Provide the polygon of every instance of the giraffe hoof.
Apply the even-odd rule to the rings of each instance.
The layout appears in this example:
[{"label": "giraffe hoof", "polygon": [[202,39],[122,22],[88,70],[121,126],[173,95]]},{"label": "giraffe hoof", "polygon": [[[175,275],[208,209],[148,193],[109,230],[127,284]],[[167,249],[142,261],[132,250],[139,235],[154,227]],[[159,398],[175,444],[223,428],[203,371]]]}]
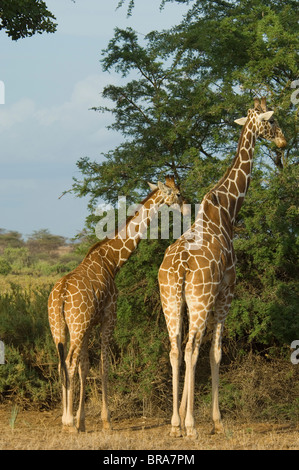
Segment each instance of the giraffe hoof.
[{"label": "giraffe hoof", "polygon": [[78,430],[77,427],[76,427],[72,425],[63,425],[62,430],[64,432],[72,434],[78,434]]},{"label": "giraffe hoof", "polygon": [[77,425],[77,431],[80,432],[84,432],[86,431],[85,424],[86,423],[79,423],[81,424]]},{"label": "giraffe hoof", "polygon": [[198,433],[195,428],[187,428],[186,431],[187,431],[186,436],[186,438],[194,440],[198,438]]},{"label": "giraffe hoof", "polygon": [[219,434],[223,434],[224,432],[224,428],[222,422],[217,422],[216,424],[215,422],[213,428],[211,432],[212,435]]},{"label": "giraffe hoof", "polygon": [[180,428],[178,427],[172,427],[170,434],[170,436],[175,438],[182,437],[182,432]]},{"label": "giraffe hoof", "polygon": [[112,429],[111,425],[109,421],[103,421],[102,426],[103,426],[103,430],[108,431],[112,431]]}]

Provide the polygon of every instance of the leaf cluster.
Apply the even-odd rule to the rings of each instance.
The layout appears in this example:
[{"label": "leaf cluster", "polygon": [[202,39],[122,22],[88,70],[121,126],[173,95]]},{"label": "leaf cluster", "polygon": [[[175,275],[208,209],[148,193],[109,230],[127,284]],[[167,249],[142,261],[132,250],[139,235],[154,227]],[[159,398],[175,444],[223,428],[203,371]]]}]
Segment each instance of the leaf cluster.
[{"label": "leaf cluster", "polygon": [[48,9],[46,3],[41,0],[1,0],[0,7],[0,30],[4,29],[8,36],[13,40],[32,36],[37,33],[42,34],[43,32],[52,33],[56,31],[57,24],[54,22],[56,18]]}]

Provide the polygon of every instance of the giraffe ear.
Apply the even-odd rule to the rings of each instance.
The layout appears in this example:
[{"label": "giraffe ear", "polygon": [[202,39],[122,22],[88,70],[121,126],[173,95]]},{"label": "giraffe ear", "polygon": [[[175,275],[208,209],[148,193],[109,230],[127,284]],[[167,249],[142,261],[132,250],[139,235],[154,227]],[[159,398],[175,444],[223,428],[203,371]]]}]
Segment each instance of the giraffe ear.
[{"label": "giraffe ear", "polygon": [[236,119],[234,122],[236,123],[243,126],[246,122],[247,121],[247,117],[242,117],[244,118]]},{"label": "giraffe ear", "polygon": [[168,186],[163,183],[159,181],[158,182],[158,187],[163,193],[170,194],[172,190]]},{"label": "giraffe ear", "polygon": [[274,112],[275,111],[269,111],[258,115],[259,122],[260,121],[268,121],[272,116]]},{"label": "giraffe ear", "polygon": [[165,188],[165,186],[162,182],[158,181],[158,187],[162,192]]},{"label": "giraffe ear", "polygon": [[151,190],[153,191],[158,188],[158,186],[150,182],[148,182],[148,184]]}]

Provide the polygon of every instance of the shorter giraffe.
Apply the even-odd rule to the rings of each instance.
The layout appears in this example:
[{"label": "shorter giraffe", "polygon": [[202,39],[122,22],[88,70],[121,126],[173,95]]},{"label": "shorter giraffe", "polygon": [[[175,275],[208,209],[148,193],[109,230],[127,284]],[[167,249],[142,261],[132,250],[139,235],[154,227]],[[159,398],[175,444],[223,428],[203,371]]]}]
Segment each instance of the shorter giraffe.
[{"label": "shorter giraffe", "polygon": [[[235,281],[235,265],[236,261],[233,246],[233,226],[249,186],[254,148],[257,138],[263,138],[274,142],[278,147],[283,148],[286,144],[285,138],[276,121],[272,118],[273,112],[267,109],[265,98],[255,101],[254,109],[249,109],[247,117],[235,121],[243,126],[236,155],[231,166],[217,184],[205,195],[199,209],[194,225],[166,250],[159,272],[159,280],[161,300],[171,344],[170,358],[173,376],[173,395],[172,436],[181,436],[184,424],[188,437],[196,437],[197,433],[194,424],[193,408],[194,402],[194,378],[199,349],[207,323],[213,323],[213,338],[210,353],[210,358],[212,377],[212,412],[215,433],[222,430],[218,401],[219,368],[221,357],[221,340],[223,327],[233,296]],[[186,303],[189,322],[188,340],[185,349],[185,380],[181,404],[179,409],[179,369],[181,358],[181,335],[184,307]]]},{"label": "shorter giraffe", "polygon": [[[146,230],[150,222],[162,204],[183,207],[183,200],[173,178],[166,177],[166,185],[158,181],[158,186],[149,183],[152,191],[140,205],[134,216],[128,218],[124,227],[112,238],[107,238],[93,246],[79,266],[56,283],[49,297],[48,306],[49,321],[52,334],[60,359],[60,373],[62,381],[62,389],[63,411],[62,422],[65,429],[72,431],[85,430],[85,415],[84,408],[86,379],[88,371],[88,342],[91,328],[100,322],[101,328],[101,366],[102,388],[102,420],[104,429],[110,429],[110,422],[107,399],[108,349],[110,340],[116,321],[116,308],[117,292],[114,279],[117,272],[134,251]],[[74,376],[78,364],[80,383],[80,391],[79,406],[76,418],[76,427],[74,426],[73,407],[73,398]],[[69,347],[67,352],[67,331],[69,335]]]}]

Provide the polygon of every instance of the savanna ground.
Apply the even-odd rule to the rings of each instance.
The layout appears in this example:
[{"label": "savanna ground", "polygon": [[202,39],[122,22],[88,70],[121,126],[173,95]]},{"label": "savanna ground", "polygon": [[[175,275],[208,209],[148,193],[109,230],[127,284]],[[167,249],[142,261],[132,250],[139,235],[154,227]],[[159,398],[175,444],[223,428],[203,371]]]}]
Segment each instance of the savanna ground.
[{"label": "savanna ground", "polygon": [[19,411],[16,418],[12,417],[14,408],[4,405],[0,409],[0,450],[131,450],[262,450],[299,450],[299,426],[293,423],[279,423],[251,422],[229,419],[224,420],[225,429],[223,434],[211,435],[211,420],[196,416],[196,424],[199,436],[196,441],[185,438],[170,438],[169,433],[169,420],[164,418],[149,418],[143,417],[131,419],[116,420],[112,422],[113,430],[107,433],[101,429],[100,413],[89,407],[87,414],[87,425],[86,432],[77,434],[69,434],[61,431],[61,414],[59,409],[48,411]]},{"label": "savanna ground", "polygon": [[[136,392],[125,395],[116,390],[112,382],[110,389],[110,403],[112,432],[102,431],[100,414],[101,402],[100,381],[91,387],[86,410],[86,432],[75,434],[63,432],[61,425],[61,409],[59,405],[55,408],[42,411],[10,402],[0,405],[0,450],[115,450],[119,451],[148,450],[185,451],[210,450],[299,450],[298,391],[299,366],[279,360],[266,360],[249,354],[240,364],[223,365],[220,384],[220,406],[223,418],[224,434],[212,434],[210,380],[206,372],[197,374],[197,392],[195,398],[195,419],[198,436],[196,440],[170,437],[171,397],[164,397],[163,407],[154,407],[151,402],[146,401],[141,405],[136,405]],[[199,361],[199,368],[203,370],[203,362]]]}]

